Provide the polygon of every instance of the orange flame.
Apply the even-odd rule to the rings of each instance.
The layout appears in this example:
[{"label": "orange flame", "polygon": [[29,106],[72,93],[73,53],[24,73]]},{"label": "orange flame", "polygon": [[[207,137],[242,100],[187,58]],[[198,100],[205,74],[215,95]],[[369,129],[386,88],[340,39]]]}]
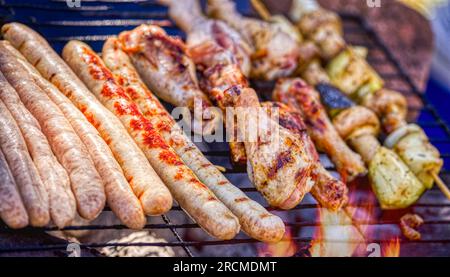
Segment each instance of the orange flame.
[{"label": "orange flame", "polygon": [[263,247],[258,250],[258,253],[259,257],[291,257],[296,254],[297,250],[297,246],[295,242],[293,241],[291,232],[289,228],[287,228],[285,234],[283,238],[280,242],[276,243],[274,243],[264,244]]},{"label": "orange flame", "polygon": [[350,195],[349,206],[345,207],[342,211],[336,212],[332,212],[325,209],[319,209],[318,215],[320,226],[316,229],[316,233],[312,242],[310,250],[311,255],[315,257],[347,257],[357,255],[367,255],[366,249],[370,237],[370,231],[369,227],[371,222],[375,221],[375,207],[376,199],[367,191],[368,195],[363,200],[357,201],[355,193]]},{"label": "orange flame", "polygon": [[383,256],[386,257],[399,257],[400,255],[400,240],[398,237],[393,239],[383,248]]}]

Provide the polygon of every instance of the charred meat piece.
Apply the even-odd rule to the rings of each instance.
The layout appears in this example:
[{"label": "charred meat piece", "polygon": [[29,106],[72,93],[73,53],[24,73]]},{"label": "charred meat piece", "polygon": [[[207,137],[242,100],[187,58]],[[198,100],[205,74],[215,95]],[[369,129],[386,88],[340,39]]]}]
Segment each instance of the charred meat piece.
[{"label": "charred meat piece", "polygon": [[339,172],[344,180],[352,180],[358,176],[367,174],[367,170],[360,156],[352,151],[342,139],[335,129],[320,101],[320,97],[316,91],[302,80],[298,78],[296,79],[285,79],[279,80],[273,94],[273,99],[284,103],[298,111],[302,114],[308,128],[309,133],[314,141],[317,147],[327,153],[335,164]]},{"label": "charred meat piece", "polygon": [[195,70],[195,66],[187,54],[184,43],[179,39],[168,36],[162,28],[152,25],[142,25],[133,30],[121,33],[119,37],[122,44],[122,49],[129,55],[144,81],[161,99],[177,107],[186,107],[194,111],[194,127],[201,126],[200,130],[194,128],[195,133],[200,133],[211,134],[222,121],[220,114],[212,108],[212,104],[204,93],[199,88]]},{"label": "charred meat piece", "polygon": [[400,220],[400,227],[404,236],[410,240],[415,241],[420,240],[421,238],[421,234],[416,229],[422,225],[424,224],[424,220],[418,215],[416,214],[405,214]]},{"label": "charred meat piece", "polygon": [[340,210],[348,201],[348,189],[345,184],[334,177],[324,168],[320,162],[318,153],[312,141],[307,132],[307,128],[300,113],[292,109],[283,103],[277,102],[265,102],[262,105],[269,114],[276,113],[278,114],[280,125],[289,130],[302,141],[305,143],[308,154],[311,157],[315,160],[315,165],[314,174],[316,177],[316,185],[312,188],[311,193],[321,206],[334,211]]},{"label": "charred meat piece", "polygon": [[298,65],[299,53],[298,38],[285,31],[284,27],[278,23],[271,23],[256,19],[245,17],[239,14],[236,9],[234,2],[229,0],[208,0],[208,8],[209,14],[213,17],[224,21],[240,33],[247,43],[254,46],[255,50],[252,56],[252,69],[251,76],[254,78],[268,80],[274,80],[280,77],[286,77],[292,74]]}]

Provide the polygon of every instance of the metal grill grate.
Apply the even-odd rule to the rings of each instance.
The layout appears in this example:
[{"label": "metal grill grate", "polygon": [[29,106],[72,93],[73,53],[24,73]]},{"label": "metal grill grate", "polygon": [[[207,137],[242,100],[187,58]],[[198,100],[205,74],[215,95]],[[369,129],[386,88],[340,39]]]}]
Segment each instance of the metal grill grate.
[{"label": "metal grill grate", "polygon": [[[83,0],[81,8],[69,8],[64,0],[32,1],[10,1],[0,0],[0,18],[4,17],[4,22],[17,21],[27,24],[45,36],[56,50],[60,52],[67,40],[76,39],[85,41],[99,52],[104,40],[110,36],[143,23],[157,23],[163,25],[169,34],[183,36],[181,32],[170,24],[167,17],[167,9],[150,0],[103,0],[99,1]],[[411,120],[419,115],[417,121],[431,138],[432,143],[440,149],[446,164],[440,176],[449,184],[450,179],[450,127],[442,120],[434,106],[429,102],[427,96],[422,94],[369,25],[361,17],[342,13],[347,39],[352,44],[366,46],[369,50],[369,61],[387,82],[387,87],[403,92],[411,102]],[[402,247],[416,250],[408,254],[426,253],[433,255],[450,255],[450,204],[436,188],[426,193],[413,209],[419,213],[427,213],[423,236],[423,240],[417,242],[401,241]],[[161,223],[147,224],[145,230],[167,230],[171,235],[169,242],[142,243],[89,243],[81,244],[81,248],[96,249],[104,247],[135,246],[175,247],[183,249],[186,256],[193,256],[193,248],[217,246],[250,245],[260,245],[260,243],[242,234],[236,239],[226,241],[189,239],[180,235],[181,231],[200,229],[196,223],[173,223],[177,213],[183,213],[180,207],[174,207],[170,213],[161,217]],[[291,239],[301,246],[310,244],[311,232],[306,235],[300,229],[313,228],[321,224],[310,213],[317,213],[317,203],[308,195],[299,206],[290,211],[278,211],[268,207],[273,212],[283,217],[286,221],[286,225],[297,232]],[[223,166],[227,169],[225,175],[235,184],[257,201],[265,203],[253,187],[242,169],[234,168],[229,161],[228,145],[224,143],[207,144],[203,143],[198,146],[213,163]],[[16,243],[0,244],[0,253],[17,253],[35,251],[64,251],[68,245],[64,242],[39,244]],[[87,226],[73,226],[63,229],[72,231],[89,230],[101,231],[112,230],[125,230],[125,226],[118,224],[96,224]],[[375,222],[360,222],[361,225],[368,225],[380,230],[387,226],[398,235],[397,220],[386,220],[381,217]],[[265,99],[273,86],[273,83],[254,83],[255,87]],[[23,231],[27,234],[40,234],[46,231],[57,231],[55,227],[47,228],[29,228]],[[321,160],[328,170],[334,170],[332,162],[323,154]],[[15,232],[0,223],[0,234]],[[388,243],[390,238],[381,237],[373,239],[375,243]],[[363,185],[363,189],[358,189],[355,193],[367,191],[368,187]],[[246,13],[249,7],[240,7]],[[381,215],[381,210],[377,207],[377,214]],[[107,207],[105,213],[111,212]]]}]

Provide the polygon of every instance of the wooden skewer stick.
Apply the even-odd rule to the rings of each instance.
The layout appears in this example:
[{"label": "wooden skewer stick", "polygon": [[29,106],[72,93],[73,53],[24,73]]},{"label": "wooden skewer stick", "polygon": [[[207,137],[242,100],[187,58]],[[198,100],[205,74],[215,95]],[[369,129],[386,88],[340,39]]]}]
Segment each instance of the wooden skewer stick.
[{"label": "wooden skewer stick", "polygon": [[433,177],[437,185],[445,196],[450,200],[450,190],[439,176],[435,173],[433,173]]},{"label": "wooden skewer stick", "polygon": [[271,15],[267,8],[262,2],[261,0],[251,0],[251,3],[253,7],[259,15],[264,21],[268,21],[271,19]]}]

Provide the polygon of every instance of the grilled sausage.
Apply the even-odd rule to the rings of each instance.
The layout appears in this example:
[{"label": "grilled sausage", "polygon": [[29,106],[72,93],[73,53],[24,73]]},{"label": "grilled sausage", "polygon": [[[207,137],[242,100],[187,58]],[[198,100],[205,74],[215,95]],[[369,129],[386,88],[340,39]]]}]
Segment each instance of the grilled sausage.
[{"label": "grilled sausage", "polygon": [[118,79],[120,84],[124,87],[127,94],[139,107],[142,112],[158,130],[165,140],[194,172],[204,184],[208,186],[221,201],[238,217],[243,230],[252,237],[259,240],[269,242],[279,241],[282,237],[285,231],[284,224],[280,218],[270,213],[256,202],[250,199],[240,190],[231,184],[222,174],[201,152],[184,133],[175,121],[165,109],[159,101],[145,85],[140,78],[130,59],[125,52],[121,50],[119,42],[115,37],[107,40],[103,48],[102,56],[106,64]]},{"label": "grilled sausage", "polygon": [[4,103],[0,100],[0,146],[8,163],[9,167],[19,189],[24,204],[29,216],[30,224],[33,226],[39,227],[47,225],[50,219],[49,210],[48,197],[46,189],[28,152],[26,144],[18,126],[11,114]]},{"label": "grilled sausage", "polygon": [[11,228],[17,229],[26,227],[28,224],[28,216],[15,182],[5,157],[0,146],[0,180],[2,180],[0,183],[0,218]]},{"label": "grilled sausage", "polygon": [[43,132],[49,141],[53,151],[58,159],[68,172],[71,182],[72,190],[76,198],[78,210],[81,216],[89,220],[95,219],[103,209],[105,202],[105,195],[102,181],[86,148],[68,121],[60,110],[36,84],[33,79],[27,72],[14,55],[4,45],[8,43],[4,41],[0,43],[0,69],[13,88],[14,87],[23,103],[40,124]]},{"label": "grilled sausage", "polygon": [[[168,211],[171,207],[172,199],[168,190],[164,190],[164,185],[151,166],[142,152],[129,135],[119,120],[98,101],[51,47],[43,37],[24,25],[17,23],[3,25],[2,32],[3,37],[11,42],[13,46],[21,51],[28,61],[36,67],[42,76],[54,84],[61,92],[65,94],[99,132],[103,139],[108,144],[121,167],[135,194],[139,199],[146,215],[159,215]],[[160,195],[154,191],[161,191]]]},{"label": "grilled sausage", "polygon": [[86,44],[76,41],[71,41],[64,47],[63,58],[74,71],[86,84],[102,103],[119,118],[140,147],[154,168],[181,206],[201,226],[212,236],[222,239],[232,239],[239,231],[239,224],[237,219],[194,174],[183,162],[165,141],[151,122],[144,117],[137,106],[127,95],[125,91],[119,84],[100,58]]},{"label": "grilled sausage", "polygon": [[91,125],[80,111],[55,87],[40,75],[25,59],[16,49],[11,46],[11,52],[15,54],[19,60],[42,90],[45,91],[52,101],[58,106],[69,121],[87,148],[102,179],[105,187],[105,191],[108,204],[111,209],[126,226],[133,229],[142,229],[146,222],[146,219],[140,202],[134,194],[119,165],[113,156],[108,146],[100,136],[97,130]]},{"label": "grilled sausage", "polygon": [[52,151],[47,139],[43,133],[39,124],[22,103],[17,93],[9,84],[0,71],[0,97],[11,113],[20,128],[30,154],[48,193],[50,208],[50,214],[53,221],[59,228],[66,227],[75,216],[76,210],[76,202],[70,186],[70,181],[66,171],[58,161]]}]

